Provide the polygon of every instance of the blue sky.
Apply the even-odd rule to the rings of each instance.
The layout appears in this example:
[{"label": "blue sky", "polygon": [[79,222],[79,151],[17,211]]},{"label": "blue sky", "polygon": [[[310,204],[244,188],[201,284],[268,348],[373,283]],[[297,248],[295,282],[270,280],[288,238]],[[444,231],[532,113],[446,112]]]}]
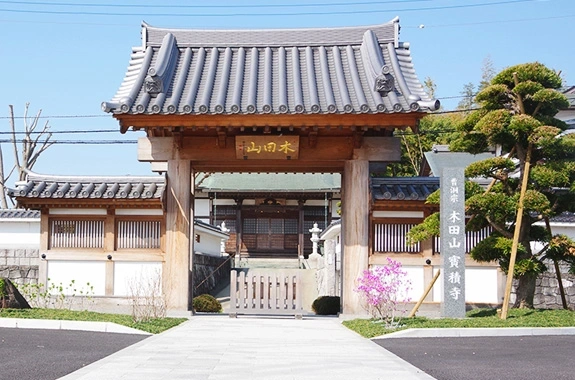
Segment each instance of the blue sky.
[{"label": "blue sky", "polygon": [[[22,116],[25,103],[29,102],[32,113],[41,108],[54,131],[119,129],[117,121],[100,110],[100,102],[111,99],[124,76],[132,46],[140,45],[140,26],[142,21],[161,27],[208,28],[282,28],[348,26],[380,24],[399,16],[401,26],[400,41],[410,42],[416,70],[421,80],[430,76],[437,85],[436,97],[440,98],[445,109],[454,109],[465,83],[480,81],[483,62],[488,56],[497,70],[520,63],[539,61],[556,70],[561,70],[566,84],[575,84],[575,49],[572,38],[575,15],[575,0],[296,0],[192,1],[68,0],[0,1],[0,72],[2,76],[0,96],[0,132],[8,132],[8,104],[14,105],[16,117]],[[136,162],[136,145],[101,145],[55,144],[45,152],[35,167],[35,171],[46,174],[131,175],[150,174],[149,164]],[[143,134],[132,132],[122,135],[118,133],[60,134],[54,136],[54,140],[133,140]],[[6,166],[11,165],[12,153],[8,144],[2,143]]]}]

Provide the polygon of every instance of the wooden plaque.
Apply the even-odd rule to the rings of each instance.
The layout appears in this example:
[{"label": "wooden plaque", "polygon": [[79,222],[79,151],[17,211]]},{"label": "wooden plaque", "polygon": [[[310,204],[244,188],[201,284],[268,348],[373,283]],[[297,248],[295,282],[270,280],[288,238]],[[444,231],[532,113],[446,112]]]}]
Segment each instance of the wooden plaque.
[{"label": "wooden plaque", "polygon": [[236,158],[249,160],[256,159],[272,159],[289,160],[298,159],[299,155],[299,136],[259,136],[236,136],[235,140],[236,154]]}]

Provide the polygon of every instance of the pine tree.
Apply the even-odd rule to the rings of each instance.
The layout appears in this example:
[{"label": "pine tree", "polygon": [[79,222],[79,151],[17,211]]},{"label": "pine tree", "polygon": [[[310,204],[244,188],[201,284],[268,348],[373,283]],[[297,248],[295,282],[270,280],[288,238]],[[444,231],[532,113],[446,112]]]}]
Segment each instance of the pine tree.
[{"label": "pine tree", "polygon": [[[509,261],[523,176],[528,176],[528,184],[523,204],[523,222],[520,227],[516,262],[512,273],[518,279],[515,307],[533,307],[536,277],[546,269],[546,259],[567,261],[575,267],[575,243],[563,236],[551,236],[549,229],[534,224],[567,210],[573,211],[575,198],[575,134],[562,134],[567,125],[554,117],[558,110],[569,106],[566,97],[555,90],[562,85],[560,75],[539,63],[528,63],[507,68],[495,76],[489,85],[477,94],[476,99],[481,108],[468,114],[458,126],[462,136],[451,143],[450,149],[475,153],[483,152],[490,146],[499,146],[509,155],[489,159],[472,164],[466,170],[466,178],[485,177],[493,180],[493,186],[486,191],[473,183],[466,184],[466,213],[473,217],[467,225],[467,230],[475,230],[490,225],[493,233],[474,247],[470,253],[473,259],[483,262],[497,261],[504,272],[509,270]],[[409,233],[410,241],[419,241],[439,233],[439,214],[433,214]],[[540,252],[533,251],[531,242],[542,242],[546,244]],[[436,193],[428,200],[437,204],[439,198]],[[526,173],[526,161],[532,169]]]}]

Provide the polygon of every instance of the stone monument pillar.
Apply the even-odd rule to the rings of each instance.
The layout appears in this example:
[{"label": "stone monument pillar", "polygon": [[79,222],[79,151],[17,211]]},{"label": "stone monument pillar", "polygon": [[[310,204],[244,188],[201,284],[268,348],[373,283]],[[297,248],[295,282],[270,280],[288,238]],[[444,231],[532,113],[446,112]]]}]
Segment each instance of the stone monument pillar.
[{"label": "stone monument pillar", "polygon": [[441,196],[440,205],[440,250],[442,262],[443,290],[443,299],[441,313],[443,317],[454,318],[465,318],[465,197],[464,168],[458,168],[443,168],[440,180],[440,192]]}]

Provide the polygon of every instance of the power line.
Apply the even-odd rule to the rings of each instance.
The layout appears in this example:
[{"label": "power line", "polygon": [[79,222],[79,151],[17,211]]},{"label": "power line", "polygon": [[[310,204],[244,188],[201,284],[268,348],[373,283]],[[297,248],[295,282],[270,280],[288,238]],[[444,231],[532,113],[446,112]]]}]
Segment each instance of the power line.
[{"label": "power line", "polygon": [[[560,19],[571,18],[575,18],[575,14],[571,14],[569,15],[555,16],[530,18],[495,20],[474,22],[450,24],[427,24],[413,25],[413,26],[402,24],[401,28],[414,29],[439,28],[461,27],[479,25],[502,24],[522,22],[528,22]],[[0,19],[0,23],[19,23],[42,24],[65,25],[99,26],[112,26],[128,28],[133,28],[135,25],[128,23],[124,24],[120,23],[79,22],[51,21],[32,20],[34,21],[7,19]],[[199,28],[201,29],[220,28],[220,26],[206,26]],[[242,26],[236,26],[232,28],[242,29]]]},{"label": "power line", "polygon": [[337,11],[305,12],[260,13],[178,13],[128,13],[106,12],[65,11],[34,10],[14,9],[0,9],[0,12],[40,14],[75,15],[102,16],[130,16],[147,17],[151,16],[164,17],[219,17],[262,16],[303,16],[326,15],[366,14],[379,13],[426,11],[437,10],[458,9],[484,7],[488,6],[534,2],[539,0],[507,0],[501,1],[484,3],[457,5],[411,8],[376,10],[378,9],[361,10]]},{"label": "power line", "polygon": [[236,9],[249,8],[281,8],[322,7],[345,6],[368,5],[383,5],[395,3],[406,3],[429,2],[434,0],[391,0],[387,1],[361,1],[343,2],[321,3],[300,3],[266,4],[214,5],[182,5],[164,4],[160,5],[148,4],[125,4],[109,3],[105,4],[97,3],[77,3],[55,2],[29,1],[0,1],[1,4],[22,5],[64,6],[68,7],[95,7],[102,8],[106,7],[113,8],[164,8],[171,9],[175,8],[182,9],[216,9],[221,8],[228,9],[232,8]]},{"label": "power line", "polygon": [[34,135],[43,133],[46,134],[70,134],[93,133],[115,133],[119,132],[119,129],[102,129],[100,130],[73,130],[69,131],[63,130],[56,130],[52,131],[50,130],[43,132],[44,131],[32,132],[24,132],[20,131],[12,132],[8,132],[0,131],[0,135],[10,135],[14,134],[18,135],[27,134],[34,134]]},{"label": "power line", "polygon": [[[52,144],[57,144],[78,145],[113,145],[136,144],[139,142],[136,140],[50,140],[49,143]],[[15,141],[11,139],[0,140],[0,143],[12,143]],[[15,143],[24,143],[24,140],[16,140]]]},{"label": "power line", "polygon": [[[52,115],[44,116],[46,115],[41,115],[37,118],[42,119],[56,119],[77,118],[105,118],[103,117],[109,118],[109,115],[101,114],[97,114],[92,115]],[[20,116],[14,116],[14,120],[15,119],[35,118],[37,116],[26,116],[28,117]],[[0,116],[0,119],[10,119],[13,117],[9,116]]]}]

